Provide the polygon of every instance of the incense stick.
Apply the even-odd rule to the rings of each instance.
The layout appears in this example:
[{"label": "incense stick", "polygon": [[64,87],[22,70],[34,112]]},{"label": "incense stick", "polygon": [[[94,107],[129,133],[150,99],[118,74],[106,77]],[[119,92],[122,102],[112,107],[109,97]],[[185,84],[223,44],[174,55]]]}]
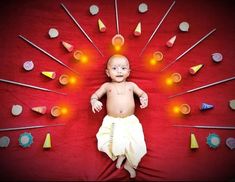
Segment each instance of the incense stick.
[{"label": "incense stick", "polygon": [[60,92],[45,88],[36,86],[23,83],[9,80],[4,79],[0,79],[0,82],[3,82],[12,84],[26,87],[38,90],[46,91],[47,92],[51,92],[62,95],[68,95],[65,93]]},{"label": "incense stick", "polygon": [[91,43],[96,49],[100,54],[102,56],[104,56],[98,48],[91,39],[88,35],[83,29],[80,25],[76,20],[65,6],[62,2],[61,5],[66,12],[78,27],[82,32],[85,36]]},{"label": "incense stick", "polygon": [[8,128],[2,128],[1,127],[0,132],[5,131],[14,131],[18,130],[33,129],[41,128],[50,127],[59,126],[63,126],[66,124],[53,124],[51,125],[44,125],[30,126],[22,127]]},{"label": "incense stick", "polygon": [[116,24],[117,34],[119,34],[119,25],[118,12],[117,4],[117,0],[115,0],[115,10]]},{"label": "incense stick", "polygon": [[209,126],[197,125],[193,126],[187,125],[172,125],[175,127],[179,127],[192,128],[207,129],[221,129],[230,130],[234,130],[235,128],[235,126]]},{"label": "incense stick", "polygon": [[162,23],[174,5],[175,3],[175,1],[174,1],[163,17],[159,23],[150,37],[145,45],[141,51],[139,56],[141,56],[146,48],[148,44],[149,44],[153,37],[156,33]]},{"label": "incense stick", "polygon": [[19,35],[19,37],[28,43],[42,52],[54,60],[58,63],[69,69],[71,71],[77,74],[78,76],[79,74],[79,73],[71,68],[61,61],[55,57],[53,56],[49,53],[43,49],[32,42],[28,40],[28,39],[21,35]]},{"label": "incense stick", "polygon": [[162,69],[159,71],[164,71],[165,70],[171,66],[177,61],[190,51],[205,39],[215,31],[217,30],[215,29],[212,30],[198,41],[192,46],[180,55],[173,61],[171,62],[166,66]]},{"label": "incense stick", "polygon": [[235,79],[235,75],[234,77],[232,77],[222,80],[215,82],[202,86],[196,88],[183,92],[173,95],[168,97],[168,99],[183,95],[189,93],[193,92],[206,88],[219,84],[226,82],[231,81]]}]

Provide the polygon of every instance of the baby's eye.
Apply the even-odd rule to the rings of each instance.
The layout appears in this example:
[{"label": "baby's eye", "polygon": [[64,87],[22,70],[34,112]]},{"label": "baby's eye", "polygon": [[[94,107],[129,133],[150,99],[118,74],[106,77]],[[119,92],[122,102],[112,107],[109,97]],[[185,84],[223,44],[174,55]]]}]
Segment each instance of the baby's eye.
[{"label": "baby's eye", "polygon": [[112,67],[112,70],[117,70],[117,67]]},{"label": "baby's eye", "polygon": [[126,67],[122,67],[122,70],[127,70],[127,68]]}]

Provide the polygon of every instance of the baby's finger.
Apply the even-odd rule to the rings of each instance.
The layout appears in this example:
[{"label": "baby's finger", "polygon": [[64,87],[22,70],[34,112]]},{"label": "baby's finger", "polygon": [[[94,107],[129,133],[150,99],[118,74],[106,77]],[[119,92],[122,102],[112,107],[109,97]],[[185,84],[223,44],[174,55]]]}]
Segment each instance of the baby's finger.
[{"label": "baby's finger", "polygon": [[103,108],[102,107],[101,105],[98,105],[97,108],[99,111]]},{"label": "baby's finger", "polygon": [[100,110],[97,106],[95,109],[98,113]]}]

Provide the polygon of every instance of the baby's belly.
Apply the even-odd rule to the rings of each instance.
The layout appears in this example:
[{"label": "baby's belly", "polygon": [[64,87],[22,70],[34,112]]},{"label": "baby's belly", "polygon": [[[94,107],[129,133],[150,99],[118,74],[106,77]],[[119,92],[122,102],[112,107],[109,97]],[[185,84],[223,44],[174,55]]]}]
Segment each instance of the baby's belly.
[{"label": "baby's belly", "polygon": [[133,114],[134,114],[135,106],[134,99],[130,99],[125,98],[121,99],[115,98],[117,99],[108,99],[106,105],[107,109],[107,113],[109,116],[116,117],[124,117],[129,116]]}]

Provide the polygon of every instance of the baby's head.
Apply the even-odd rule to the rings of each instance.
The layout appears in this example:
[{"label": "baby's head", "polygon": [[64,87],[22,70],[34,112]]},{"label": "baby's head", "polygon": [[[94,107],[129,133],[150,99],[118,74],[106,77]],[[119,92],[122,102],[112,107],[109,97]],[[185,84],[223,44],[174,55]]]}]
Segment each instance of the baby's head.
[{"label": "baby's head", "polygon": [[107,76],[111,78],[113,82],[121,82],[126,81],[130,73],[130,68],[128,59],[124,56],[119,54],[114,54],[116,55],[111,56],[108,61],[107,66],[106,72]]}]

